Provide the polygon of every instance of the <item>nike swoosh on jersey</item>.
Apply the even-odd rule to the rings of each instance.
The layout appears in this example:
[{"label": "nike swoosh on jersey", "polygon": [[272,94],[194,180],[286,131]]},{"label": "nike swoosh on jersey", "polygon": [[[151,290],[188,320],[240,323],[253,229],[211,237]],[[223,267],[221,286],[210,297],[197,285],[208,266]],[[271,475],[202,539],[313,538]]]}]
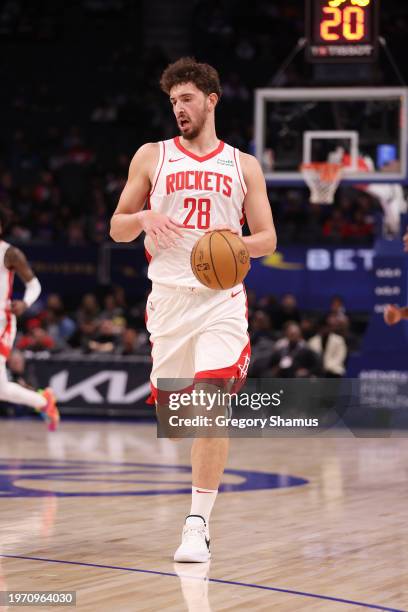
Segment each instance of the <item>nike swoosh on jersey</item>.
[{"label": "nike swoosh on jersey", "polygon": [[235,293],[232,292],[231,295],[232,298],[235,297],[243,291],[241,290]]},{"label": "nike swoosh on jersey", "polygon": [[212,492],[208,491],[204,491],[197,489],[196,488],[196,493],[205,493],[203,494],[207,493],[208,494]]},{"label": "nike swoosh on jersey", "polygon": [[185,158],[184,156],[176,159],[169,159],[170,164],[171,163],[179,161]]}]

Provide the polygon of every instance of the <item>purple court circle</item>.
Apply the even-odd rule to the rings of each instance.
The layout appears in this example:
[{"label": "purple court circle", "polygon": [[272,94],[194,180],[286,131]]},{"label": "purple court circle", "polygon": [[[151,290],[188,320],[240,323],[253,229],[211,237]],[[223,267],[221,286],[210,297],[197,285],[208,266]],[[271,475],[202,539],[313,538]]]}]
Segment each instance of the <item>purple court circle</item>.
[{"label": "purple court circle", "polygon": [[[191,474],[191,466],[148,463],[114,462],[71,460],[34,459],[0,459],[0,498],[19,497],[44,497],[48,496],[67,497],[100,497],[174,495],[191,493],[191,485],[183,480],[178,480],[177,475]],[[285,488],[305,485],[309,482],[302,477],[252,470],[225,469],[225,474],[243,478],[242,482],[221,484],[218,492],[238,492]],[[79,482],[82,490],[66,492],[52,489],[46,491],[35,487],[35,483],[40,481],[69,482]],[[101,475],[106,483],[137,485],[134,491],[128,489],[121,491],[93,491],[91,486],[93,482],[101,483]],[[32,486],[16,484],[22,479],[31,481]],[[174,480],[168,480],[168,474],[174,475]],[[159,483],[163,483],[163,489],[156,488]],[[162,481],[159,476],[167,476]],[[89,484],[88,490],[83,486]],[[141,489],[140,485],[147,485]],[[155,488],[148,487],[155,484]]]}]

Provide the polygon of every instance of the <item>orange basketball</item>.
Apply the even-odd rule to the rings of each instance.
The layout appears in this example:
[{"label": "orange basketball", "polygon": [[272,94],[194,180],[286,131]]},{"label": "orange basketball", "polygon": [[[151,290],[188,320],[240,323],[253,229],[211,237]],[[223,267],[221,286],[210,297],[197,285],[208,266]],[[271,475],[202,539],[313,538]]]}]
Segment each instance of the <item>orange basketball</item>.
[{"label": "orange basketball", "polygon": [[240,237],[228,230],[215,230],[205,234],[197,241],[192,250],[191,255],[191,265],[194,275],[201,283],[210,288],[219,290],[232,288],[243,281],[250,268],[250,258],[248,250]]}]

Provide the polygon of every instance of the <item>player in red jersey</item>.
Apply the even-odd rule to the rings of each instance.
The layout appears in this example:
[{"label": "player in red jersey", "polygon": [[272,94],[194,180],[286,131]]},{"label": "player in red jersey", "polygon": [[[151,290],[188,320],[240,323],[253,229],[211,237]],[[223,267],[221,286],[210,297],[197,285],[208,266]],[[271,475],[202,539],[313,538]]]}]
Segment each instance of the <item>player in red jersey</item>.
[{"label": "player in red jersey", "polygon": [[[38,298],[41,292],[41,287],[23,253],[17,248],[0,239],[0,401],[24,405],[32,408],[42,416],[46,422],[49,430],[55,430],[59,421],[59,414],[52,389],[48,388],[37,392],[8,380],[6,367],[6,363],[13,345],[16,333],[16,317],[21,316],[27,308],[31,306]],[[13,282],[15,273],[25,285],[25,292],[22,300],[12,300]],[[0,235],[2,234],[4,225],[4,214],[0,210]]]},{"label": "player in red jersey", "polygon": [[[193,275],[190,264],[190,254],[195,241],[207,231],[224,226],[241,235],[245,215],[252,235],[243,238],[251,257],[263,257],[276,249],[276,235],[262,170],[256,159],[223,142],[217,137],[215,125],[215,109],[222,93],[217,71],[207,64],[198,63],[192,58],[183,58],[166,68],[161,79],[162,89],[169,97],[181,136],[161,142],[144,144],[136,153],[130,165],[128,180],[111,221],[111,237],[118,242],[130,242],[145,231],[145,247],[150,260],[148,276],[153,282],[147,306],[147,328],[150,333],[153,363],[151,378],[153,395],[157,395],[157,380],[182,378],[197,381],[210,377],[243,380],[248,368],[250,353],[247,325],[245,292],[242,283],[231,290],[216,291],[202,286]],[[228,454],[228,438],[195,438],[192,447],[192,500],[190,512],[186,519],[181,544],[174,556],[175,561],[205,562],[210,558],[208,523]]]},{"label": "player in red jersey", "polygon": [[[408,320],[408,306],[402,307],[390,304],[385,307],[384,314],[384,318],[385,322],[389,325],[393,325],[398,323],[402,320]],[[408,227],[403,237],[404,249],[405,252],[408,252]]]}]

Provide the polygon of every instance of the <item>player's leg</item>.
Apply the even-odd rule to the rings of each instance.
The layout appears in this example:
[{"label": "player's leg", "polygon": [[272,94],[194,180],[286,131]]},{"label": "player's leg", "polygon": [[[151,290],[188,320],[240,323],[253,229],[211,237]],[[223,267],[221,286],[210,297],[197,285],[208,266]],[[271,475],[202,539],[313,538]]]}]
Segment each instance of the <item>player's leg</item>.
[{"label": "player's leg", "polygon": [[[185,521],[182,534],[182,541],[175,553],[174,560],[178,562],[198,562],[203,563],[211,559],[210,546],[210,538],[209,523],[211,514],[218,492],[219,487],[228,457],[229,437],[205,437],[195,438],[192,445],[191,454],[192,476],[192,488],[190,512]],[[205,392],[218,393],[219,389],[211,385],[199,383],[194,386],[195,390],[205,390]],[[220,410],[225,413],[225,407],[219,406]],[[217,407],[213,406],[212,417]]]},{"label": "player's leg", "polygon": [[[196,362],[195,389],[204,388],[215,393],[221,388],[231,392],[231,380],[244,379],[249,365],[250,348],[247,335],[246,307],[244,299],[241,304],[236,301],[232,305],[224,299],[220,304],[219,312],[220,318],[207,327],[199,336],[196,343]],[[194,440],[191,454],[193,479],[191,509],[183,530],[182,542],[175,554],[174,561],[185,562],[205,562],[210,558],[209,541],[209,521],[228,456],[229,442],[227,437],[201,437]],[[222,400],[217,409],[226,411]]]},{"label": "player's leg", "polygon": [[47,389],[37,392],[24,387],[16,383],[10,382],[7,377],[6,364],[6,357],[0,354],[0,401],[3,401],[31,407],[43,417],[47,424],[49,429],[53,430],[57,427],[59,420],[59,414],[56,406],[54,394],[51,389]]},{"label": "player's leg", "polygon": [[211,514],[218,492],[219,487],[228,457],[229,443],[229,438],[197,438],[193,442],[191,454],[192,472],[192,492],[190,514],[186,520],[186,527],[195,526],[195,537],[189,542],[187,548],[185,537],[175,556],[175,560],[187,562],[206,562],[210,557],[210,538],[209,523]]}]

